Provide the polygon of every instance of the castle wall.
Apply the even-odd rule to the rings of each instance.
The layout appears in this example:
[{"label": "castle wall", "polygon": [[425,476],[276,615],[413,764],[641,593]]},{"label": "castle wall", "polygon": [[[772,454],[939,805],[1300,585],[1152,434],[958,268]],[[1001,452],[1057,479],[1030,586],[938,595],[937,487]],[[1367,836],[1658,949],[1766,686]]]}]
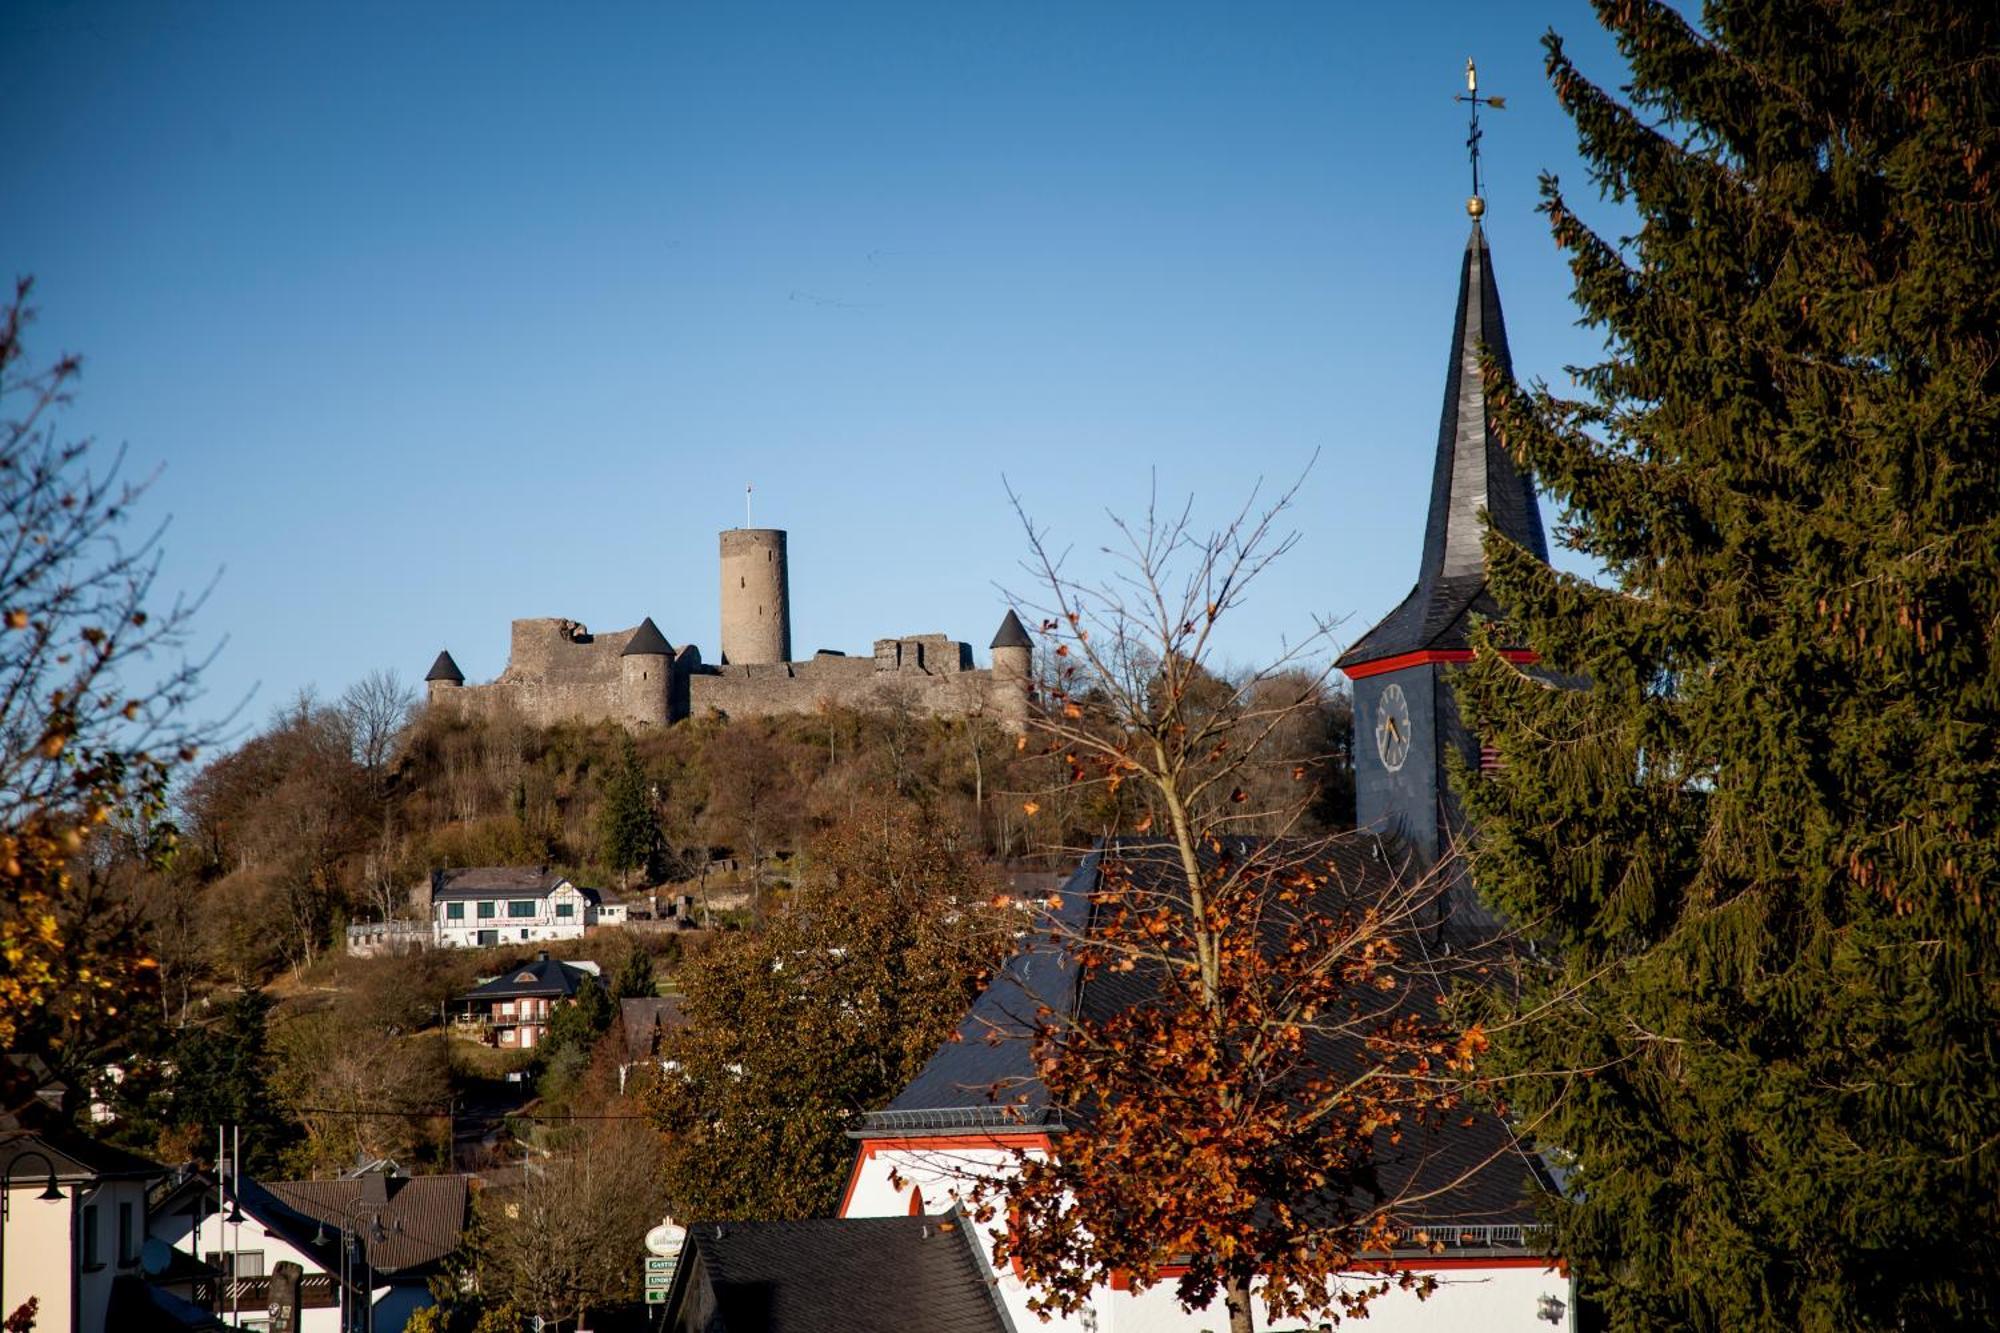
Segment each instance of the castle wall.
[{"label": "castle wall", "polygon": [[593,634],[577,622],[557,617],[519,619],[512,622],[509,662],[501,676],[490,684],[461,686],[434,692],[432,701],[482,716],[512,710],[533,724],[545,726],[567,721],[627,723],[629,716],[621,654],[638,627]]},{"label": "castle wall", "polygon": [[513,621],[510,658],[500,678],[482,686],[432,682],[433,704],[487,717],[509,711],[536,725],[612,722],[625,726],[655,726],[716,713],[737,719],[802,714],[828,707],[867,709],[905,708],[926,716],[1002,715],[992,699],[994,672],[972,667],[970,646],[937,633],[877,640],[869,657],[826,653],[798,662],[704,665],[694,645],[683,645],[671,663],[657,656],[621,656],[638,627],[593,635],[579,623],[556,617]]},{"label": "castle wall", "polygon": [[882,709],[905,706],[925,715],[958,716],[986,710],[991,673],[985,670],[961,670],[931,675],[918,670],[878,671],[870,658],[821,658],[810,661],[762,666],[713,668],[713,674],[695,674],[688,678],[690,717],[704,717],[712,710],[733,719],[811,713],[823,707]]}]

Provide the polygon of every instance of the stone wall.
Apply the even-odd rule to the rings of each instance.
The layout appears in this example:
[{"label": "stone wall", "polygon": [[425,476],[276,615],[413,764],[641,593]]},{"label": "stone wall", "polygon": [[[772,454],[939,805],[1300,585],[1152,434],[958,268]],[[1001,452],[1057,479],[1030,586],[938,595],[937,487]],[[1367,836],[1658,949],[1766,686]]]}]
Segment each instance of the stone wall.
[{"label": "stone wall", "polygon": [[461,686],[441,693],[437,699],[459,709],[489,715],[509,708],[535,725],[547,726],[566,721],[589,723],[608,721],[624,723],[627,709],[622,685],[621,654],[638,627],[592,635],[582,624],[565,618],[545,617],[513,620],[508,665],[500,677],[490,684]]},{"label": "stone wall", "polygon": [[987,710],[991,673],[985,670],[958,670],[933,675],[917,669],[883,671],[869,658],[819,657],[808,661],[764,666],[710,668],[687,678],[690,716],[754,717],[809,713],[828,706],[874,709],[907,708],[926,715],[961,716]]},{"label": "stone wall", "polygon": [[[742,718],[809,713],[828,706],[874,709],[906,708],[925,715],[959,716],[992,711],[992,671],[973,668],[970,646],[938,633],[877,640],[870,657],[823,653],[801,662],[705,665],[693,644],[681,647],[674,662],[670,714],[674,720],[718,714]],[[435,703],[482,716],[510,710],[533,724],[547,726],[565,722],[634,724],[634,703],[620,656],[637,627],[593,635],[579,623],[557,617],[513,621],[510,662],[495,682],[434,690]]]}]

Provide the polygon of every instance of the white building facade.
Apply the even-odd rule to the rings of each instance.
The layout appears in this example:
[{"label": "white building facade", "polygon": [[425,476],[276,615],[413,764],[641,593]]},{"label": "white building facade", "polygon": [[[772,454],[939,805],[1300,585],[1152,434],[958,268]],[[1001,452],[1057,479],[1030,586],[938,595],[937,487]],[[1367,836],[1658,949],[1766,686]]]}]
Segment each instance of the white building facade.
[{"label": "white building facade", "polygon": [[596,890],[578,887],[566,877],[508,867],[445,872],[434,874],[430,896],[430,932],[436,947],[457,948],[495,947],[579,939],[593,926],[624,924],[627,908],[621,903],[607,903]]},{"label": "white building facade", "polygon": [[[1369,1303],[1366,1327],[1373,1333],[1550,1333],[1574,1329],[1574,1296],[1568,1274],[1519,1244],[1466,1246],[1451,1254],[1398,1257],[1392,1265],[1435,1283],[1428,1296],[1393,1288]],[[965,1193],[972,1177],[1011,1174],[1016,1150],[1039,1156],[1049,1150],[1049,1137],[1037,1133],[970,1132],[863,1139],[840,1216],[866,1217],[945,1212]],[[1095,1291],[1085,1311],[1044,1322],[1027,1305],[1033,1292],[1017,1273],[1003,1269],[993,1274],[1001,1298],[1016,1329],[1047,1329],[1054,1333],[1208,1333],[1228,1325],[1220,1305],[1205,1311],[1184,1311],[1174,1295],[1173,1269],[1161,1284],[1140,1291],[1116,1282]],[[1383,1274],[1374,1272],[1338,1278],[1358,1291],[1381,1283]],[[981,1251],[988,1255],[1005,1222],[998,1219],[982,1228]],[[1258,1327],[1290,1327],[1269,1320],[1267,1311],[1258,1309]]]}]

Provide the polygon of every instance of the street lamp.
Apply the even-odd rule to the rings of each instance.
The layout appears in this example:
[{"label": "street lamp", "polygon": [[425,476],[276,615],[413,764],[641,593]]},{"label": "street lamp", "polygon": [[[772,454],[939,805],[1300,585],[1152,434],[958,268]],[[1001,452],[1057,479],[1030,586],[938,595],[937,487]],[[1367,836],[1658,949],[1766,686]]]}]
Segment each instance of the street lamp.
[{"label": "street lamp", "polygon": [[[341,1306],[341,1333],[353,1333],[355,1321],[348,1299],[351,1275],[350,1256],[357,1248],[361,1269],[372,1277],[372,1267],[367,1256],[368,1242],[385,1242],[389,1235],[381,1224],[378,1204],[364,1199],[355,1201],[344,1207],[336,1205],[334,1210],[340,1218],[340,1270],[338,1276]],[[372,1330],[372,1279],[363,1288],[363,1330]],[[324,1246],[332,1239],[322,1218],[312,1241],[317,1246]],[[356,1220],[357,1213],[376,1207],[377,1213],[368,1219],[366,1235]]]}]

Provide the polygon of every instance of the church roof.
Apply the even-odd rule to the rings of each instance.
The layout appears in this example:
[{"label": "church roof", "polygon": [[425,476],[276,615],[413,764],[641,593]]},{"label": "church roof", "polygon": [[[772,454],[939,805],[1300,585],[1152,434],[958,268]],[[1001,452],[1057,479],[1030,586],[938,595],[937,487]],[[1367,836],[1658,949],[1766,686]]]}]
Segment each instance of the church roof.
[{"label": "church roof", "polygon": [[1490,426],[1479,360],[1483,346],[1506,371],[1512,371],[1500,300],[1483,231],[1475,219],[1462,261],[1460,287],[1434,466],[1432,493],[1416,587],[1392,613],[1347,650],[1338,663],[1344,667],[1418,651],[1468,648],[1468,631],[1473,615],[1493,616],[1498,609],[1487,591],[1480,510],[1486,510],[1496,532],[1547,561],[1547,545],[1532,481],[1518,469]]},{"label": "church roof", "polygon": [[674,650],[650,617],[646,617],[637,628],[622,651],[621,656],[655,655],[660,656],[672,656]]},{"label": "church roof", "polygon": [[447,681],[457,684],[463,684],[465,678],[462,672],[448,651],[441,651],[438,655],[425,678],[426,681]]},{"label": "church roof", "polygon": [[[851,1136],[864,1139],[1002,1132],[1063,1131],[1066,1119],[1037,1074],[1031,1036],[1037,1012],[1048,1010],[1098,1022],[1153,999],[1157,984],[1143,971],[1082,973],[1064,939],[1092,929],[1094,899],[1107,861],[1137,889],[1171,898],[1179,855],[1163,840],[1118,838],[1100,845],[1057,893],[1046,928],[1028,932],[1021,949],[990,981],[955,1032],[887,1108],[866,1114]],[[1412,1131],[1393,1144],[1385,1137],[1376,1145],[1376,1169],[1383,1188],[1414,1201],[1409,1222],[1444,1221],[1475,1228],[1517,1228],[1533,1221],[1529,1190],[1542,1184],[1542,1167],[1497,1116],[1481,1111],[1443,1127]],[[1312,867],[1328,876],[1320,907],[1331,912],[1390,890],[1399,872],[1370,839],[1263,842],[1239,837],[1203,854],[1203,859],[1267,857],[1275,864]],[[1502,947],[1491,918],[1475,900],[1453,893],[1427,939],[1461,957]],[[1316,1039],[1314,1058],[1330,1069],[1356,1059],[1351,1046],[1333,1038]],[[1403,992],[1406,1013],[1428,1013],[1431,1002],[1420,984]]]},{"label": "church roof", "polygon": [[1002,621],[990,646],[991,648],[1014,647],[1033,647],[1033,641],[1025,627],[1014,610],[1009,609]]}]

